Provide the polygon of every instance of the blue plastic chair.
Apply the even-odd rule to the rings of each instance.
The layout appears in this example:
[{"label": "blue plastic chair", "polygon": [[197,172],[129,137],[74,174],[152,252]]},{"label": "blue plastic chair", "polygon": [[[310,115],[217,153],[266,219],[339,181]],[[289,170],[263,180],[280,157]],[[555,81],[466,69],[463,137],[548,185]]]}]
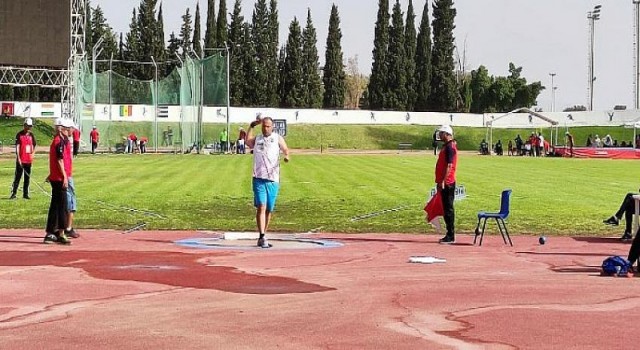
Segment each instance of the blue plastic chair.
[{"label": "blue plastic chair", "polygon": [[[507,238],[510,245],[513,246],[513,244],[510,238],[506,225],[504,221],[509,215],[510,205],[510,196],[513,190],[507,189],[502,192],[501,197],[501,201],[500,212],[496,213],[480,212],[478,214],[478,221],[477,226],[475,230],[475,235],[473,244],[474,246],[479,235],[480,237],[479,246],[483,245],[482,244],[483,238],[487,221],[487,219],[491,218],[495,219],[503,239],[504,243],[507,244]],[[483,219],[484,221],[482,226],[482,230],[480,230],[480,224]]]}]

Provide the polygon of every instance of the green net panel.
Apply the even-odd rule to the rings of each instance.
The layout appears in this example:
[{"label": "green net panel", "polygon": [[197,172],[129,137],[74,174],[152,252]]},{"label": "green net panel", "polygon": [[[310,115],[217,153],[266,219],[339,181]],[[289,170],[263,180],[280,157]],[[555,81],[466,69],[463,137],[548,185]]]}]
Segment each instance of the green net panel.
[{"label": "green net panel", "polygon": [[[90,61],[83,61],[79,66],[74,78],[77,90],[78,119],[84,139],[88,145],[88,135],[94,125],[99,129],[101,136],[100,148],[107,148],[111,151],[120,150],[127,135],[132,132],[149,138],[148,149],[166,150],[187,152],[202,145],[202,114],[203,106],[227,106],[227,72],[226,57],[219,52],[202,60],[187,58],[180,64],[159,64],[158,80],[137,80],[121,73],[128,71],[130,75],[135,71],[150,70],[148,65],[114,62],[111,69],[103,69],[93,75]],[[144,122],[132,122],[125,117],[133,115],[144,118]],[[169,107],[173,112],[172,119],[167,118]],[[175,113],[177,109],[181,112],[177,121]],[[157,117],[161,110],[163,115]],[[176,66],[172,70],[165,69]]]}]

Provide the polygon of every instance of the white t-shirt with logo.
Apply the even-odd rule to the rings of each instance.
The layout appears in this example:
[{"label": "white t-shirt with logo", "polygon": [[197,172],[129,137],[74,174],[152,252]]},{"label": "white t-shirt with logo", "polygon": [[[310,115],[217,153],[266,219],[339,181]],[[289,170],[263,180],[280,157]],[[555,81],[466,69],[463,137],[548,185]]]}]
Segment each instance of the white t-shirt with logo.
[{"label": "white t-shirt with logo", "polygon": [[280,148],[279,143],[280,139],[280,135],[276,133],[272,133],[270,136],[266,137],[263,135],[256,136],[255,143],[253,150],[254,161],[253,164],[253,177],[256,178],[279,182],[280,174],[280,164],[279,160]]}]

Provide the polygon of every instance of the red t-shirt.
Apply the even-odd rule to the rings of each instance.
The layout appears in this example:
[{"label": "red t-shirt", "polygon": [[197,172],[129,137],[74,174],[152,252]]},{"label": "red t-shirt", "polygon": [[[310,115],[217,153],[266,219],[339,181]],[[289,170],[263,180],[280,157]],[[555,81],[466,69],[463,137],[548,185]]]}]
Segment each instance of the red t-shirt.
[{"label": "red t-shirt", "polygon": [[50,146],[49,155],[49,175],[48,179],[51,181],[64,181],[64,174],[60,170],[57,163],[61,159],[64,161],[66,157],[66,151],[68,140],[60,135],[56,135],[53,139]]},{"label": "red t-shirt", "polygon": [[90,138],[92,143],[98,143],[99,141],[99,132],[95,129],[93,129],[90,133]]},{"label": "red t-shirt", "polygon": [[[450,185],[456,182],[457,154],[457,145],[453,140],[446,143],[440,153],[436,164],[435,175],[435,180],[437,184],[441,184],[444,179],[446,185]],[[444,178],[447,170],[448,164],[452,164],[451,170],[447,178],[445,180]]]},{"label": "red t-shirt", "polygon": [[16,134],[16,143],[15,143],[18,148],[18,156],[22,164],[31,164],[33,161],[33,156],[35,152],[36,140],[34,134],[23,130]]},{"label": "red t-shirt", "polygon": [[128,139],[129,137],[129,140],[137,141],[137,135],[136,137],[135,133],[130,133]]},{"label": "red t-shirt", "polygon": [[72,144],[67,138],[67,140],[64,152],[64,158],[63,162],[65,171],[67,175],[67,177],[71,177],[73,169],[72,162],[73,157],[72,156]]},{"label": "red t-shirt", "polygon": [[80,131],[78,129],[74,128],[73,129],[72,133],[73,137],[73,141],[75,142],[79,142],[80,140]]}]

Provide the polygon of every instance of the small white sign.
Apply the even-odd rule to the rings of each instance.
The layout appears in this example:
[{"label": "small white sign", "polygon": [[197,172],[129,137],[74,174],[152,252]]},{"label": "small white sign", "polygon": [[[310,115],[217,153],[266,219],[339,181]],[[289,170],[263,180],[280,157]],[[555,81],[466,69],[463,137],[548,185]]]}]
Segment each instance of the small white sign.
[{"label": "small white sign", "polygon": [[442,263],[446,263],[446,259],[434,257],[432,256],[412,256],[408,259],[410,263],[421,263],[425,264]]},{"label": "small white sign", "polygon": [[[466,189],[464,185],[457,185],[455,189],[455,201],[459,201],[465,199],[466,199]],[[427,202],[435,195],[437,190],[434,186],[430,191],[429,198],[427,198]]]}]

